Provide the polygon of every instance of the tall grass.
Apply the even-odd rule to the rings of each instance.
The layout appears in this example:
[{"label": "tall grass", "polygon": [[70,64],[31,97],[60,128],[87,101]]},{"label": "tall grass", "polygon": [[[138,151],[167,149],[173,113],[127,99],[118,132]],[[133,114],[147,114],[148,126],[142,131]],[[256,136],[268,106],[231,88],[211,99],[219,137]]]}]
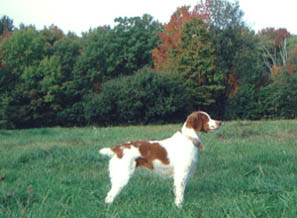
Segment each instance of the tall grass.
[{"label": "tall grass", "polygon": [[104,205],[104,198],[110,187],[107,169],[108,159],[98,155],[97,150],[102,147],[115,145],[126,141],[138,139],[162,139],[170,136],[176,131],[180,129],[181,125],[142,126],[103,128],[48,128],[10,131],[0,130],[0,217],[132,217],[272,217],[297,217],[297,120],[285,121],[260,121],[226,122],[219,131],[202,135],[202,140],[207,149],[200,152],[197,167],[186,189],[183,209],[177,209],[174,205],[174,198],[171,179],[153,175],[145,170],[139,170],[112,205]]}]

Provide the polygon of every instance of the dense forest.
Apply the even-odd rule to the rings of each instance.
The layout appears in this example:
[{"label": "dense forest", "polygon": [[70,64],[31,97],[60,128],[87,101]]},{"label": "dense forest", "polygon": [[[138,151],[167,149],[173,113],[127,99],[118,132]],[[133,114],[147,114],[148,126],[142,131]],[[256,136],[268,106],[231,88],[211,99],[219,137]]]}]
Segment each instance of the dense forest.
[{"label": "dense forest", "polygon": [[66,34],[54,24],[39,31],[33,26],[21,25],[15,28],[12,17],[2,16],[0,20],[0,128],[9,129],[54,126],[113,125],[128,124],[169,123],[182,121],[188,113],[194,110],[205,110],[218,119],[230,120],[239,119],[288,119],[297,118],[297,36],[291,34],[284,28],[276,29],[268,27],[256,33],[243,22],[243,15],[238,2],[232,3],[226,0],[206,0],[199,3],[194,7],[178,7],[167,24],[162,24],[146,13],[141,17],[125,17],[115,18],[115,27],[105,26],[91,29],[80,36],[70,32]]}]

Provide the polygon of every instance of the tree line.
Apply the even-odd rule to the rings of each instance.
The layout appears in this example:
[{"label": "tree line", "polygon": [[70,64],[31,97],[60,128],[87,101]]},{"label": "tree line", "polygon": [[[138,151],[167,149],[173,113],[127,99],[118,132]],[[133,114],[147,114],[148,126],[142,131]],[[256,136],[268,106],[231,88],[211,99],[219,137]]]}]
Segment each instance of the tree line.
[{"label": "tree line", "polygon": [[56,26],[52,25],[39,31],[33,26],[21,25],[17,28],[13,26],[13,20],[6,16],[0,19],[0,128],[12,129],[51,126],[117,125],[122,124],[137,124],[179,122],[192,110],[204,110],[218,118],[227,120],[234,119],[288,119],[297,117],[297,36],[291,34],[284,28],[277,29],[267,28],[255,33],[242,20],[243,15],[238,2],[232,3],[226,0],[201,1],[193,8],[185,6],[177,9],[167,24],[162,24],[146,14],[141,17],[122,17],[115,19],[115,27],[101,26],[84,33],[80,37],[70,32],[66,34]]}]

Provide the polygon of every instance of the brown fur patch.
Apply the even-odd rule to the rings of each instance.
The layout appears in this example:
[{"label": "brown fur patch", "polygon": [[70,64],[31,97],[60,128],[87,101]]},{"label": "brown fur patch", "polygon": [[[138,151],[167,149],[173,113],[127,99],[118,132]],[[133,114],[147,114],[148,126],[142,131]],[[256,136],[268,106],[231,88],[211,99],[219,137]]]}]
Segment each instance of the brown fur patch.
[{"label": "brown fur patch", "polygon": [[148,160],[146,158],[140,157],[136,159],[136,167],[145,167],[152,170],[153,168],[153,166],[151,162],[148,162]]},{"label": "brown fur patch", "polygon": [[153,163],[151,163],[155,160],[158,160],[162,162],[163,164],[168,165],[169,163],[169,161],[167,155],[167,151],[158,143],[151,143],[144,141],[137,141],[139,142],[135,142],[132,144],[137,146],[135,147],[138,147],[141,155],[142,155],[141,160],[137,159],[136,160],[138,165],[136,166],[139,167],[146,167],[150,169],[153,169]]},{"label": "brown fur patch", "polygon": [[210,129],[209,125],[208,124],[209,119],[205,114],[201,113],[198,111],[199,112],[194,112],[190,114],[187,118],[186,123],[186,127],[189,128],[193,128],[196,132],[200,132],[200,131],[204,132],[208,132]]},{"label": "brown fur patch", "polygon": [[167,155],[167,151],[158,143],[152,143],[145,141],[133,141],[135,142],[126,143],[122,145],[118,145],[110,149],[117,155],[118,159],[123,157],[123,150],[126,149],[130,149],[132,145],[133,146],[139,149],[139,151],[141,155],[141,157],[137,158],[136,161],[136,167],[145,167],[152,170],[153,168],[153,162],[154,160],[158,160],[162,162],[163,164],[168,165],[169,161]]},{"label": "brown fur patch", "polygon": [[116,154],[118,158],[122,158],[123,156],[123,149],[129,149],[131,148],[131,144],[126,143],[128,144],[119,145],[112,147],[111,150]]}]

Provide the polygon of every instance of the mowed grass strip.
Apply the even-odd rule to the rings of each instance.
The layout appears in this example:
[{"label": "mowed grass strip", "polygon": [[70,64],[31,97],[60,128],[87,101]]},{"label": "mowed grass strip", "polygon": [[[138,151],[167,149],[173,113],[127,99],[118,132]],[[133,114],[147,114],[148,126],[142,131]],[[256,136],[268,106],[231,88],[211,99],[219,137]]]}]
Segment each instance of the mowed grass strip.
[{"label": "mowed grass strip", "polygon": [[148,140],[155,140],[169,137],[182,127],[180,125],[162,125],[119,127],[99,128],[94,127],[82,128],[49,128],[22,130],[0,130],[0,217],[136,217],[270,217],[297,217],[297,120],[283,120],[281,121],[253,121],[225,122],[220,130],[214,133],[202,134],[202,140],[207,149],[200,152],[197,167],[186,189],[184,207],[178,210],[174,205],[174,196],[172,190],[172,180],[155,175],[143,169],[138,171],[112,205],[104,205],[104,198],[110,187],[108,175],[108,159],[98,155],[98,148],[112,146],[126,141],[139,139]]}]

